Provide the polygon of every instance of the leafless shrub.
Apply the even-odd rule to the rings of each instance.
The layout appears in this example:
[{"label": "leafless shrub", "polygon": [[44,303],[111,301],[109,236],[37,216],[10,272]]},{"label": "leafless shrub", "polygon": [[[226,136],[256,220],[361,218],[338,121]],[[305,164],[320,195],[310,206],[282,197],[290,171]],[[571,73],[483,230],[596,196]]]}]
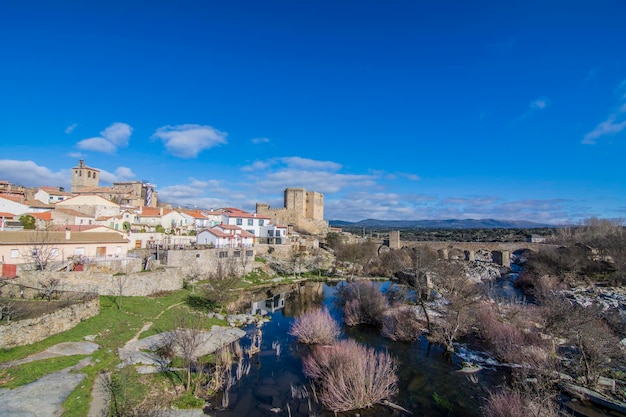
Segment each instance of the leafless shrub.
[{"label": "leafless shrub", "polygon": [[318,398],[324,407],[335,412],[342,412],[369,407],[385,399],[390,398],[397,393],[397,386],[396,365],[390,354],[376,351],[359,344],[351,340],[342,340],[331,346],[317,346],[303,361],[304,373],[315,381],[319,388]]},{"label": "leafless shrub", "polygon": [[492,393],[488,398],[486,403],[483,408],[483,415],[486,417],[525,417],[527,416],[525,408],[524,399],[520,393],[509,391],[503,391],[501,392]]},{"label": "leafless shrub", "polygon": [[423,327],[419,315],[415,309],[409,306],[402,306],[388,311],[383,318],[382,328],[381,332],[383,336],[395,341],[412,341],[417,339],[423,332]]},{"label": "leafless shrub", "polygon": [[498,315],[492,305],[483,305],[477,311],[477,318],[476,323],[480,334],[490,347],[494,355],[504,362],[517,364],[534,366],[542,364],[547,366],[548,354],[543,348],[547,346],[538,335],[523,330],[523,327],[517,324],[524,321],[517,316],[522,314],[518,306],[511,306],[508,315]]},{"label": "leafless shrub", "polygon": [[331,344],[335,342],[340,333],[340,329],[338,324],[332,317],[326,308],[306,313],[296,319],[289,330],[289,334],[296,337],[300,343],[307,344]]},{"label": "leafless shrub", "polygon": [[546,330],[556,336],[566,339],[569,345],[575,348],[567,353],[570,360],[568,363],[572,365],[570,370],[582,378],[586,386],[594,388],[600,376],[608,371],[609,364],[613,361],[623,358],[623,354],[620,349],[619,339],[602,317],[602,311],[597,305],[581,306],[561,297],[554,296],[543,300],[543,307],[546,318]]},{"label": "leafless shrub", "polygon": [[350,326],[361,324],[365,324],[379,326],[382,322],[382,317],[388,306],[387,298],[382,293],[378,287],[370,281],[358,281],[347,284],[339,289],[338,296],[338,300],[343,309],[345,323]]}]

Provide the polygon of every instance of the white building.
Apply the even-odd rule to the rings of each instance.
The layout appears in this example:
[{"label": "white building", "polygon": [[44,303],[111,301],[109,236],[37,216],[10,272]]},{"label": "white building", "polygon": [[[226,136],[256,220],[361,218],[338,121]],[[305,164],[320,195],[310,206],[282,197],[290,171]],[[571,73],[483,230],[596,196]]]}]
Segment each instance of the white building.
[{"label": "white building", "polygon": [[21,215],[29,212],[29,206],[22,203],[22,198],[18,196],[0,194],[0,211],[5,212],[11,213],[19,217]]},{"label": "white building", "polygon": [[43,203],[48,204],[54,204],[58,202],[66,200],[72,197],[73,194],[66,192],[59,188],[51,187],[40,187],[34,195],[35,199]]},{"label": "white building", "polygon": [[254,244],[254,235],[236,226],[231,225],[221,224],[201,231],[197,234],[196,239],[197,244],[202,245],[207,245],[219,248],[252,247]]}]

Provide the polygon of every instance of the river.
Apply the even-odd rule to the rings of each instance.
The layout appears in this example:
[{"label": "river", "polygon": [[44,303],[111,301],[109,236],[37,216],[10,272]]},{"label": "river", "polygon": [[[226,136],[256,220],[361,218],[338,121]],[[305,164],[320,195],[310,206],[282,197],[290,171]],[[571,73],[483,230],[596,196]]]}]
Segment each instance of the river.
[{"label": "river", "polygon": [[[252,357],[250,371],[233,385],[226,398],[219,394],[215,400],[216,404],[228,406],[224,409],[211,410],[217,416],[257,417],[269,415],[298,417],[311,416],[334,417],[334,413],[322,410],[314,400],[310,385],[302,373],[301,358],[308,348],[298,344],[288,331],[294,319],[304,311],[326,306],[333,316],[341,323],[341,311],[334,302],[338,284],[306,283],[295,291],[280,293],[265,291],[251,307],[256,314],[260,309],[266,310],[270,320],[261,327],[262,335],[259,353]],[[399,394],[391,401],[418,416],[441,417],[457,416],[480,417],[480,406],[489,389],[502,383],[506,371],[486,355],[459,346],[460,355],[448,355],[437,345],[429,344],[424,337],[412,343],[391,341],[380,336],[375,329],[360,326],[348,328],[344,326],[342,336],[391,353],[398,362]],[[360,416],[399,416],[408,414],[385,406],[377,406],[371,409],[359,411]],[[483,369],[474,375],[473,380],[459,372],[465,359],[483,363]],[[255,325],[244,328],[249,335],[241,341],[244,348],[248,347],[258,331]],[[389,282],[378,283],[383,291],[389,286]],[[355,416],[354,412],[345,415]]]}]

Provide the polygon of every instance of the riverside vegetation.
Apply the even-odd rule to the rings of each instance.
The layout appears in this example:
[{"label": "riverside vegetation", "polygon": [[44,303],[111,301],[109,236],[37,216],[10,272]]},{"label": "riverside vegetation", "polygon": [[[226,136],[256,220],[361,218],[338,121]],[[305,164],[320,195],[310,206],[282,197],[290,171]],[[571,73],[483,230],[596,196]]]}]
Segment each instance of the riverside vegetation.
[{"label": "riverside vegetation", "polygon": [[[340,289],[338,298],[343,312],[344,324],[351,326],[371,326],[390,339],[409,342],[423,337],[453,353],[461,340],[489,351],[502,363],[514,365],[506,382],[485,395],[482,413],[488,417],[509,416],[518,417],[562,415],[568,404],[558,395],[567,383],[603,392],[610,399],[623,402],[626,379],[622,339],[626,338],[626,320],[620,303],[602,303],[601,293],[620,294],[625,278],[624,250],[626,243],[623,224],[592,219],[577,227],[556,230],[545,250],[517,254],[525,269],[515,283],[535,302],[498,297],[489,283],[467,279],[468,263],[441,261],[426,247],[377,253],[377,246],[368,240],[352,243],[330,234],[328,242],[334,253],[332,267],[325,265],[313,256],[295,255],[280,263],[270,257],[264,262],[279,265],[286,279],[334,274],[350,281]],[[64,416],[86,416],[88,410],[92,386],[102,373],[109,375],[106,385],[113,400],[110,415],[120,416],[146,414],[173,404],[179,408],[200,407],[228,383],[225,377],[245,352],[220,353],[199,358],[189,354],[197,340],[197,332],[214,324],[226,324],[218,318],[208,318],[205,312],[237,307],[231,291],[235,286],[270,283],[270,277],[257,273],[244,278],[199,276],[184,290],[149,298],[125,297],[122,304],[114,297],[101,297],[101,313],[69,331],[32,345],[0,351],[0,362],[23,358],[60,342],[91,338],[102,347],[92,355],[95,364],[82,370],[89,376],[66,400]],[[303,361],[304,372],[317,385],[323,407],[338,412],[365,407],[393,398],[396,391],[395,366],[393,358],[353,342],[336,341],[336,325],[330,324],[326,312],[319,311],[316,316],[302,315],[290,330],[301,342],[314,345]],[[117,369],[120,360],[116,350],[141,331],[146,321],[154,324],[141,338],[184,327],[190,330],[179,334],[179,341],[159,346],[157,350],[167,365],[164,372],[145,375],[131,372],[129,367]],[[83,355],[35,362],[0,371],[0,388],[11,388],[31,382],[43,375],[77,363]],[[383,294],[367,281],[353,281],[358,276],[390,277],[399,283]],[[346,357],[362,359],[373,366],[346,367]],[[586,299],[574,298],[569,290],[585,286]],[[607,379],[616,381],[613,388],[602,390]],[[346,384],[346,375],[361,383]],[[362,381],[377,381],[376,390]],[[424,285],[428,276],[432,287]],[[175,344],[181,353],[173,354]]]}]

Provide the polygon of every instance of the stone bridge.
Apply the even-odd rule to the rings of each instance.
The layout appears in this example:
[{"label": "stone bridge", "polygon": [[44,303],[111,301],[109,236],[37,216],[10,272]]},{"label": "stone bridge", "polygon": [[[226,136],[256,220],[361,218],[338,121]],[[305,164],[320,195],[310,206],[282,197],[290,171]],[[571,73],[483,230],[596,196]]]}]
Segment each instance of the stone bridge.
[{"label": "stone bridge", "polygon": [[384,240],[381,244],[392,249],[419,247],[426,247],[437,251],[441,259],[452,260],[456,259],[469,261],[480,260],[486,260],[506,267],[510,267],[511,257],[515,252],[526,250],[536,251],[543,247],[553,246],[543,243],[519,242],[469,242],[419,241],[400,241],[399,232],[391,232],[389,240]]}]

